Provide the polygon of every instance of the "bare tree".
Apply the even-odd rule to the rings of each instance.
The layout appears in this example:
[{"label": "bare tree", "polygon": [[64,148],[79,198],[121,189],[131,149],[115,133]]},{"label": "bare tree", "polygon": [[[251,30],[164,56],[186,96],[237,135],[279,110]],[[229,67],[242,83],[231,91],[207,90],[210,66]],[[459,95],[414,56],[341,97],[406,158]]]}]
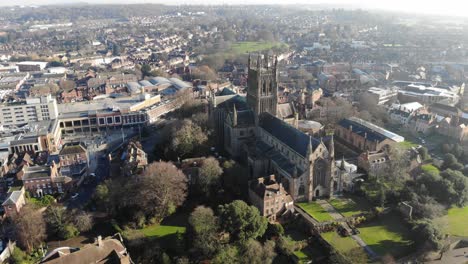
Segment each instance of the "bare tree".
[{"label": "bare tree", "polygon": [[30,205],[25,205],[14,221],[14,228],[17,240],[22,247],[26,249],[27,252],[31,252],[34,248],[38,246],[43,242],[46,237],[46,224],[42,213],[32,206]]},{"label": "bare tree", "polygon": [[154,162],[147,167],[143,175],[136,179],[134,188],[135,192],[135,206],[139,207],[148,217],[155,217],[158,222],[174,211],[176,207],[182,205],[186,198],[187,194],[187,183],[186,176],[174,164],[167,162]]}]

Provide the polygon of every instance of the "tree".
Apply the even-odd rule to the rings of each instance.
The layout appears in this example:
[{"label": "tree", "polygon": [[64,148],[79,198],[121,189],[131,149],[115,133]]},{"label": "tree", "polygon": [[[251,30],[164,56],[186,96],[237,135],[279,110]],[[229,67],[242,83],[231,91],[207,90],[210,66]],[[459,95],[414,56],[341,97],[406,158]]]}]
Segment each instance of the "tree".
[{"label": "tree", "polygon": [[59,61],[52,61],[47,65],[50,67],[62,67],[64,66],[63,62]]},{"label": "tree", "polygon": [[38,211],[30,205],[25,205],[17,216],[14,220],[14,229],[18,243],[28,252],[32,252],[32,250],[38,246],[43,242],[46,237],[46,225],[42,213]]},{"label": "tree", "polygon": [[431,250],[441,249],[442,243],[443,235],[441,230],[439,226],[435,224],[432,220],[428,219],[421,219],[423,220],[416,221],[413,226],[412,231],[419,237],[418,241],[424,242],[421,246],[426,247]]},{"label": "tree", "polygon": [[247,205],[246,203],[240,200],[237,200],[231,203],[219,206],[219,210],[222,228],[231,234],[231,239],[235,239],[239,240],[244,241],[250,238],[256,238],[261,236],[265,233],[268,223],[267,218],[262,217],[256,207]]},{"label": "tree", "polygon": [[204,257],[209,258],[215,254],[219,247],[218,236],[219,224],[219,220],[214,214],[213,210],[210,208],[202,206],[198,206],[191,214],[189,218],[189,223],[190,229],[193,234],[193,248],[197,256],[200,255]]},{"label": "tree", "polygon": [[150,77],[153,76],[152,70],[150,65],[146,64],[145,64],[141,66],[142,78],[143,79],[148,76]]},{"label": "tree", "polygon": [[385,206],[386,196],[386,192],[384,184],[381,184],[379,194],[379,203],[380,207],[384,208]]},{"label": "tree", "polygon": [[116,56],[120,56],[121,54],[121,49],[120,45],[116,44],[118,43],[113,43],[112,50],[113,55]]},{"label": "tree", "polygon": [[76,87],[76,83],[74,81],[68,80],[60,80],[59,83],[59,88],[66,91],[69,91],[75,88]]},{"label": "tree", "polygon": [[192,70],[191,74],[194,78],[204,80],[216,80],[218,77],[216,72],[208,66],[207,65],[203,65],[201,66],[196,68]]},{"label": "tree", "polygon": [[284,235],[284,229],[282,225],[278,223],[273,223],[275,224],[268,223],[268,225],[265,235],[268,239],[276,237],[280,237],[280,236]]},{"label": "tree", "polygon": [[468,201],[468,178],[466,177],[459,171],[451,170],[449,169],[444,171],[440,174],[442,178],[450,182],[451,187],[452,187],[455,192],[455,193],[451,198],[451,202],[461,207],[463,207]]},{"label": "tree", "polygon": [[200,126],[196,124],[189,120],[185,119],[180,125],[176,125],[172,132],[173,138],[171,144],[172,148],[177,152],[178,156],[183,157],[187,156],[192,153],[198,147],[204,144],[208,139],[207,135],[203,131]]},{"label": "tree", "polygon": [[71,224],[67,224],[62,228],[60,229],[59,234],[58,234],[60,238],[66,240],[77,236],[78,234],[79,236],[79,232],[77,228]]},{"label": "tree", "polygon": [[13,251],[10,258],[9,259],[10,262],[8,263],[15,264],[33,264],[34,262],[35,261],[31,260],[29,256],[23,251],[19,248],[15,246],[13,249]]},{"label": "tree", "polygon": [[249,175],[245,166],[243,166],[236,162],[232,160],[228,160],[223,163],[224,172],[225,172],[222,176],[223,189],[228,190],[240,197],[243,193],[244,195],[248,189],[248,179],[249,181],[248,175]]},{"label": "tree", "polygon": [[142,176],[136,177],[132,187],[135,198],[132,205],[140,209],[149,217],[155,217],[156,221],[160,221],[165,217],[173,213],[178,206],[182,205],[186,198],[187,184],[186,176],[174,164],[167,162],[152,162],[146,169]]},{"label": "tree", "polygon": [[53,232],[56,235],[60,236],[65,228],[67,224],[66,214],[65,209],[61,206],[50,206],[46,209],[45,214],[45,220],[48,226]]},{"label": "tree", "polygon": [[76,227],[79,231],[80,232],[85,232],[91,230],[91,229],[93,225],[93,220],[90,214],[87,213],[83,211],[76,213],[73,218],[73,222]]},{"label": "tree", "polygon": [[430,158],[429,154],[428,153],[428,149],[425,147],[420,147],[418,150],[419,153],[422,159],[422,160],[426,160]]},{"label": "tree", "polygon": [[204,159],[202,164],[200,168],[199,174],[198,185],[201,191],[208,197],[209,197],[212,189],[218,187],[220,182],[220,177],[223,171],[219,164],[218,160],[212,157]]},{"label": "tree", "polygon": [[76,227],[72,224],[66,211],[64,207],[60,206],[51,206],[46,209],[45,214],[45,220],[50,229],[54,232],[55,235],[62,239],[68,239],[77,236],[79,232]]},{"label": "tree", "polygon": [[444,170],[451,167],[452,166],[458,162],[456,158],[453,154],[449,153],[444,155],[443,163],[442,164],[441,169]]},{"label": "tree", "polygon": [[238,262],[239,256],[239,251],[237,247],[232,245],[228,245],[219,250],[218,252],[213,259],[211,263],[216,264],[236,264],[240,262]]},{"label": "tree", "polygon": [[270,240],[266,241],[264,245],[257,241],[253,239],[249,239],[242,245],[241,258],[241,263],[260,264],[271,264],[276,255],[275,250],[275,243]]}]

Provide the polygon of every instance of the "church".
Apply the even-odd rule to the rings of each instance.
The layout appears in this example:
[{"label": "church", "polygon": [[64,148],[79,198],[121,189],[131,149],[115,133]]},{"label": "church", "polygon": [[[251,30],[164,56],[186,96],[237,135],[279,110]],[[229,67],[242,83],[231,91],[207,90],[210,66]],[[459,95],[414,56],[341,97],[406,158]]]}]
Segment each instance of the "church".
[{"label": "church", "polygon": [[248,84],[246,96],[237,94],[227,88],[216,95],[212,94],[209,98],[209,116],[213,123],[219,146],[235,158],[243,160],[248,165],[249,177],[255,179],[274,174],[283,187],[295,201],[310,201],[315,198],[332,196],[337,191],[338,185],[335,166],[333,135],[316,138],[307,134],[298,129],[298,123],[299,115],[291,103],[278,104],[278,83],[277,58],[259,55],[254,61],[249,55],[248,68]]}]

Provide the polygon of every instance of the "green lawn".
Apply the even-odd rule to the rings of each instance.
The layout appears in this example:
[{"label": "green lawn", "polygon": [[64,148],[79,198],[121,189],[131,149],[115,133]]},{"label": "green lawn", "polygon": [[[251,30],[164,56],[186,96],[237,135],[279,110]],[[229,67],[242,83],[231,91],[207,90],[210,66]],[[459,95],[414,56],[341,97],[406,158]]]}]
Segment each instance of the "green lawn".
[{"label": "green lawn", "polygon": [[412,147],[416,147],[420,144],[417,144],[413,142],[405,140],[405,141],[399,143],[400,146],[406,149],[408,149]]},{"label": "green lawn", "polygon": [[359,197],[351,196],[345,196],[345,198],[336,198],[329,200],[329,203],[339,212],[346,217],[348,217],[359,214],[365,211],[367,211],[371,209],[371,207],[368,202],[368,201],[363,198]]},{"label": "green lawn", "polygon": [[390,214],[382,216],[378,219],[363,225],[358,228],[360,232],[359,236],[378,254],[382,256],[389,254],[395,257],[402,257],[411,251],[413,242],[409,237],[410,235],[410,231],[401,220],[400,216],[395,213],[390,213]]},{"label": "green lawn", "polygon": [[422,165],[421,168],[424,172],[433,172],[438,173],[440,172],[439,169],[432,164],[424,164],[426,165]]},{"label": "green lawn", "polygon": [[311,216],[315,219],[320,222],[324,222],[328,221],[333,220],[333,219],[325,209],[323,209],[320,205],[315,202],[309,202],[307,203],[298,203],[297,205],[305,211]]},{"label": "green lawn", "polygon": [[464,236],[464,237],[468,236],[468,226],[467,222],[468,218],[468,206],[461,208],[455,207],[448,210],[448,214],[436,220],[444,228],[445,232],[450,235],[457,236]]},{"label": "green lawn", "polygon": [[359,248],[359,246],[355,240],[354,240],[350,237],[341,237],[337,232],[333,231],[329,232],[323,233],[320,235],[331,245],[338,251],[344,254],[356,248]]},{"label": "green lawn", "polygon": [[186,228],[184,227],[176,226],[156,225],[152,225],[154,226],[149,226],[144,228],[140,230],[144,235],[146,237],[165,237],[163,236],[174,234],[178,232],[181,233],[185,233]]},{"label": "green lawn", "polygon": [[236,42],[231,45],[231,49],[227,51],[225,53],[240,54],[252,52],[268,50],[274,47],[279,47],[277,46],[286,45],[279,42]]}]

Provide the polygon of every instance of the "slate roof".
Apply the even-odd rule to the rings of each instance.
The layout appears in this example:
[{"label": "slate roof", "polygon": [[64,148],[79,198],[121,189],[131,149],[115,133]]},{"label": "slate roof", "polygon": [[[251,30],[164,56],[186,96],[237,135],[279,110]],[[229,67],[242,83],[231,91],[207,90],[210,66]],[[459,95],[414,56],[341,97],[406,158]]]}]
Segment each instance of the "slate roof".
[{"label": "slate roof", "polygon": [[2,204],[2,206],[9,205],[13,205],[17,203],[19,198],[21,197],[22,193],[22,191],[14,191],[10,193],[8,197]]},{"label": "slate roof", "polygon": [[217,96],[233,95],[236,94],[235,92],[228,88],[224,88]]},{"label": "slate roof", "polygon": [[[241,111],[237,111],[237,126],[240,127],[245,127],[254,126],[255,122],[254,115],[253,111],[249,110],[245,110]],[[233,112],[230,112],[229,115],[229,122],[232,122],[233,116]]]},{"label": "slate roof", "polygon": [[342,120],[337,124],[347,129],[352,128],[352,132],[361,136],[362,138],[367,132],[367,139],[371,141],[375,141],[376,140],[380,142],[386,139],[390,139],[395,141],[400,142],[404,141],[404,138],[390,131],[384,129],[373,124],[355,117],[351,117]]},{"label": "slate roof", "polygon": [[65,144],[59,154],[60,155],[67,155],[81,153],[86,153],[86,147],[85,147],[80,143],[68,143],[70,144]]},{"label": "slate roof", "polygon": [[285,103],[283,104],[278,104],[277,106],[278,116],[281,118],[287,118],[294,117],[294,112],[295,112],[292,105],[289,103]]},{"label": "slate roof", "polygon": [[231,97],[229,96],[225,96],[230,98],[221,98],[226,100],[218,101],[218,97],[216,98],[217,104],[217,108],[224,108],[228,110],[228,111],[232,111],[234,103],[238,111],[248,110],[249,108],[246,101],[246,98],[242,96],[238,95],[235,95]]},{"label": "slate roof", "polygon": [[[257,141],[256,144],[256,148],[258,152],[263,154],[267,158],[271,160],[279,167],[286,172],[292,176],[294,176],[294,169],[295,165],[288,160],[290,159],[287,158],[274,148],[265,143],[261,141]],[[303,174],[305,172],[300,169],[296,167],[297,171],[297,176],[299,176]]]},{"label": "slate roof", "polygon": [[59,248],[49,253],[43,258],[41,263],[60,264],[65,263],[69,264],[92,263],[122,263],[127,264],[132,263],[129,256],[126,251],[126,249],[122,243],[116,239],[102,239],[102,245],[90,244],[86,245],[78,250],[69,250],[66,248]]},{"label": "slate roof", "polygon": [[302,156],[306,158],[308,145],[311,138],[313,150],[320,144],[319,140],[306,134],[274,116],[269,113],[264,113],[260,114],[259,119],[259,126],[274,137],[288,146]]}]

